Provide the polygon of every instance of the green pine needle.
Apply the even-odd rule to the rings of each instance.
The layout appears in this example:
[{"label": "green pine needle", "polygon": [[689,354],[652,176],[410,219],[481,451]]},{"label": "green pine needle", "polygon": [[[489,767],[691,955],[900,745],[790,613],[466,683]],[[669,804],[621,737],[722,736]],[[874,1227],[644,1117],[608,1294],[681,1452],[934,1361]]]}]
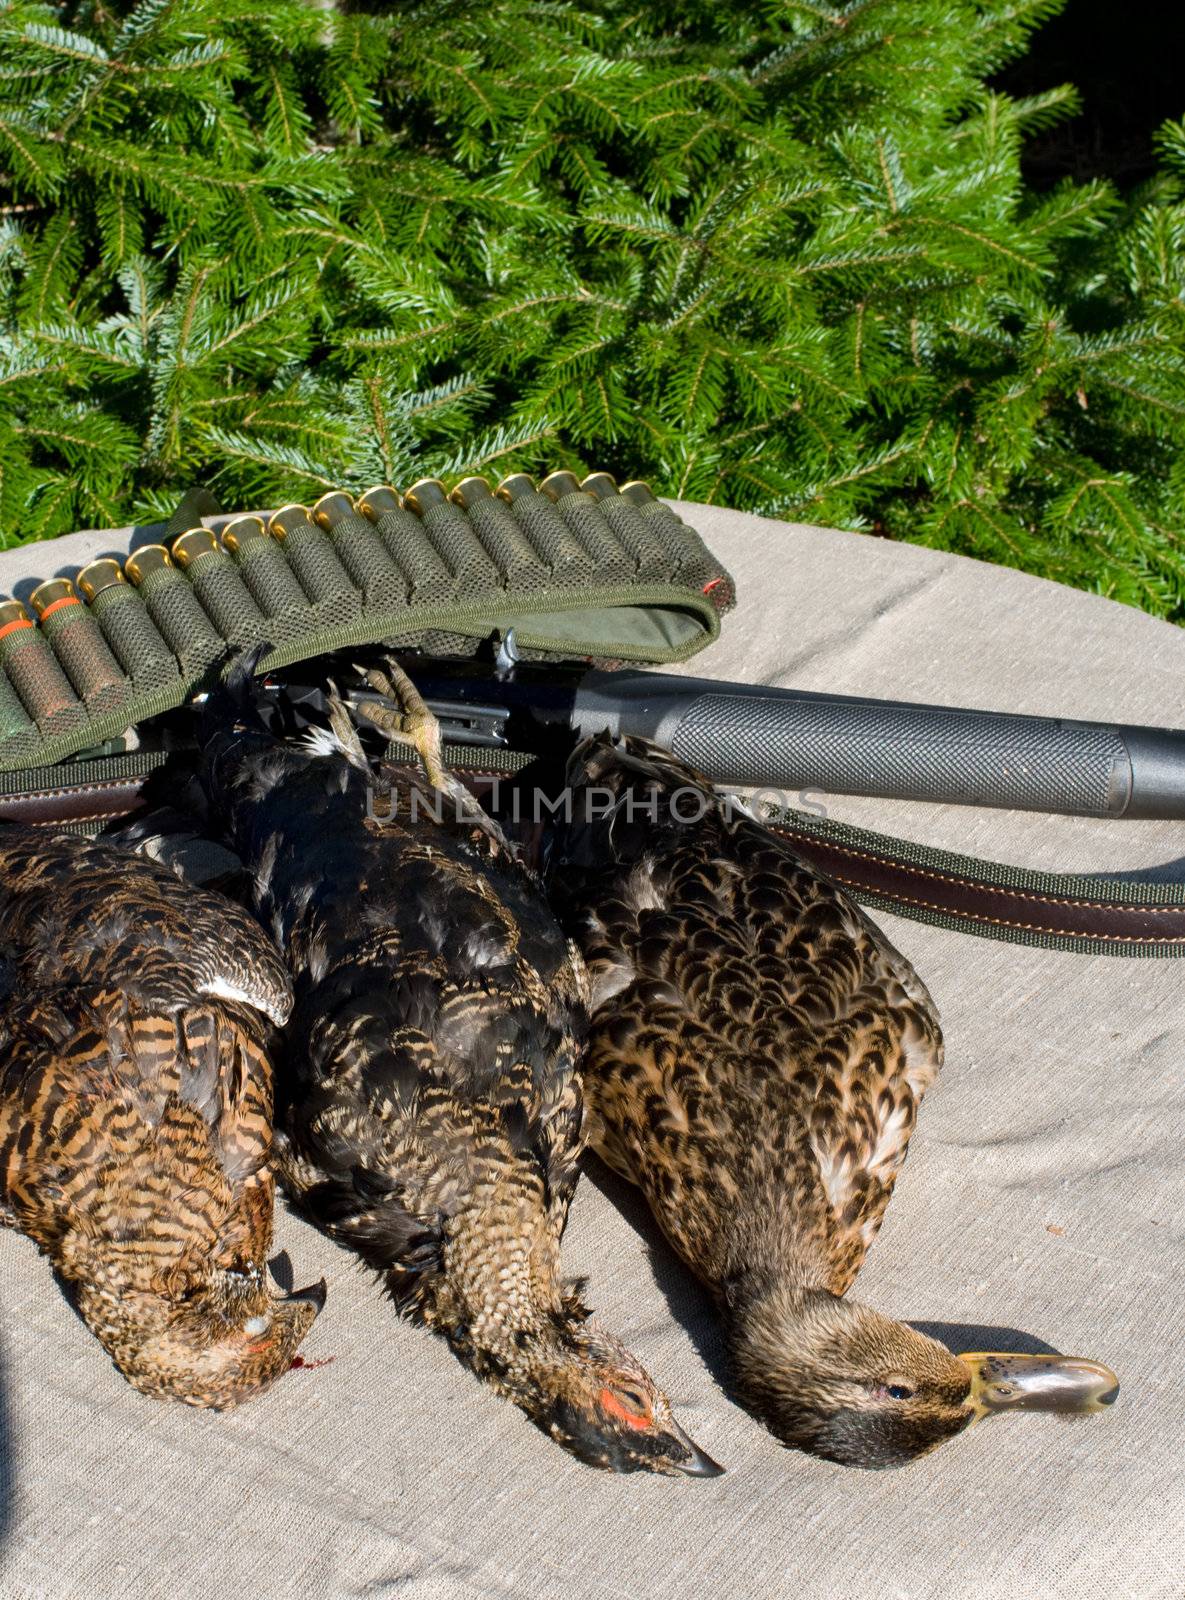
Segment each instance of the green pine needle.
[{"label": "green pine needle", "polygon": [[411,6],[353,15],[306,0],[142,0],[136,4],[14,2],[0,11],[0,543],[158,514],[200,477],[230,506],[279,503],[336,485],[583,464],[650,479],[658,491],[920,541],[1060,578],[1180,620],[1185,598],[1185,121],[1160,131],[1160,175],[1126,200],[1100,182],[1028,192],[1019,167],[1024,138],[1076,110],[1072,87],[1011,99],[986,83],[1063,0],[657,0],[655,5],[514,0],[493,7]]}]

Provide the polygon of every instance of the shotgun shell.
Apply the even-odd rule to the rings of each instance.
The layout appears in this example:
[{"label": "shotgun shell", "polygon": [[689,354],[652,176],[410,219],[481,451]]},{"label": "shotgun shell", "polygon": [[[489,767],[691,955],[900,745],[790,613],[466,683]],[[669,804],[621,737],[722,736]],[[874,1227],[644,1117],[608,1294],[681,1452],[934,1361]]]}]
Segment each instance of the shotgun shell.
[{"label": "shotgun shell", "polygon": [[599,500],[606,499],[617,495],[618,491],[615,479],[608,472],[595,472],[586,476],[580,483],[580,488]]},{"label": "shotgun shell", "polygon": [[487,479],[478,474],[461,479],[449,493],[449,499],[466,511],[478,501],[493,498],[493,491]]},{"label": "shotgun shell", "polygon": [[131,683],[134,694],[151,693],[172,684],[178,675],[177,662],[172,650],[157,628],[137,590],[129,585],[118,561],[100,557],[78,573],[77,585],[86,598],[108,644]]},{"label": "shotgun shell", "polygon": [[330,491],[320,497],[312,507],[310,513],[312,520],[328,532],[345,517],[355,515],[354,503],[349,495],[342,491]]},{"label": "shotgun shell", "polygon": [[354,585],[326,533],[312,521],[305,506],[293,503],[278,509],[270,518],[269,531],[280,544],[304,592],[313,606],[318,623],[330,626],[355,618],[361,610],[362,597]]},{"label": "shotgun shell", "polygon": [[448,503],[448,494],[443,483],[437,478],[427,478],[416,481],[403,495],[405,505],[421,518],[430,507]]},{"label": "shotgun shell", "polygon": [[468,589],[475,596],[498,582],[499,574],[461,508],[450,500],[442,482],[436,478],[421,479],[404,493],[405,504],[421,519],[424,529],[459,589]]},{"label": "shotgun shell", "polygon": [[690,539],[690,531],[677,514],[655,497],[649,485],[639,479],[622,485],[620,492],[622,498],[636,506],[662,544],[670,575],[674,577],[693,554]]},{"label": "shotgun shell", "polygon": [[309,626],[309,602],[279,544],[267,534],[262,519],[256,516],[244,516],[226,525],[221,535],[223,545],[234,557],[248,590],[267,619],[269,633],[278,646],[296,637]]},{"label": "shotgun shell", "polygon": [[7,740],[35,734],[35,725],[25,710],[15,690],[9,681],[6,673],[0,667],[0,745]]},{"label": "shotgun shell", "polygon": [[383,611],[390,611],[402,607],[407,599],[408,585],[402,573],[392,561],[369,520],[356,509],[350,496],[340,491],[333,491],[321,497],[312,508],[311,515],[314,521],[327,532],[353,583],[362,590],[365,606]]},{"label": "shotgun shell", "polygon": [[548,475],[540,485],[540,493],[555,503],[565,522],[580,545],[591,559],[602,578],[608,581],[630,579],[641,568],[637,552],[628,542],[624,544],[603,514],[598,501],[584,489],[574,473],[560,469]]},{"label": "shotgun shell", "polygon": [[449,499],[466,512],[471,526],[505,582],[512,587],[521,582],[537,580],[538,575],[546,570],[528,539],[518,525],[511,509],[503,500],[496,498],[488,481],[483,476],[471,476],[460,481],[450,493]]},{"label": "shotgun shell", "polygon": [[288,503],[271,514],[268,524],[268,532],[280,542],[284,542],[291,533],[309,523],[307,508],[300,503]]},{"label": "shotgun shell", "polygon": [[383,547],[407,585],[408,597],[414,603],[447,598],[451,594],[452,581],[447,568],[429,539],[421,522],[404,504],[402,497],[391,486],[381,485],[368,489],[356,502],[356,509],[372,523]]},{"label": "shotgun shell", "polygon": [[502,480],[495,491],[496,496],[509,505],[515,520],[540,560],[557,583],[588,582],[591,564],[587,552],[571,531],[550,498],[538,492],[533,480],[526,474],[515,473]]},{"label": "shotgun shell", "polygon": [[580,485],[582,491],[592,496],[615,536],[635,561],[637,570],[643,572],[667,570],[668,564],[665,547],[648,528],[637,507],[621,496],[614,477],[606,472],[595,472],[585,476]]},{"label": "shotgun shell", "polygon": [[496,495],[509,503],[536,493],[534,482],[526,473],[517,473],[506,476],[498,485],[495,491]]},{"label": "shotgun shell", "polygon": [[676,514],[658,500],[646,483],[636,480],[622,486],[616,496],[606,490],[599,503],[621,537],[639,549],[640,570],[660,572],[669,580],[676,576],[688,557],[688,530]]},{"label": "shotgun shell", "polygon": [[175,538],[170,547],[170,556],[174,563],[184,571],[188,571],[198,560],[218,553],[219,546],[214,534],[204,527],[198,527],[186,531]]},{"label": "shotgun shell", "polygon": [[236,648],[261,643],[264,637],[265,619],[233,561],[210,530],[198,527],[186,531],[173,541],[170,552],[173,561],[185,572],[202,607],[226,642]]},{"label": "shotgun shell", "polygon": [[113,587],[127,584],[119,562],[111,558],[99,558],[80,570],[77,579],[77,586],[89,604],[93,603],[98,596]]},{"label": "shotgun shell", "polygon": [[91,715],[103,715],[116,710],[127,700],[129,685],[122,669],[108,646],[98,622],[81,602],[70,579],[60,578],[47,581],[33,591],[30,601],[57,659]]},{"label": "shotgun shell", "polygon": [[[6,739],[35,731],[35,726],[5,671],[0,670],[0,737]],[[0,661],[8,659],[3,643],[15,633],[33,629],[33,625],[20,602],[13,600],[0,601]]]},{"label": "shotgun shell", "polygon": [[236,519],[225,526],[221,533],[221,543],[233,555],[238,555],[243,547],[256,541],[268,539],[262,519],[258,516],[248,515]]},{"label": "shotgun shell", "polygon": [[0,656],[10,681],[25,708],[43,734],[52,735],[71,731],[85,722],[86,713],[55,657],[47,638],[36,628],[20,601],[8,600],[0,604]]},{"label": "shotgun shell", "polygon": [[164,546],[154,543],[136,550],[125,562],[124,572],[142,596],[151,618],[178,659],[183,676],[199,676],[225,652],[226,645],[200,603],[193,588],[173,562]]},{"label": "shotgun shell", "polygon": [[14,598],[0,602],[0,642],[17,633],[33,629],[34,625],[22,603]]},{"label": "shotgun shell", "polygon": [[575,474],[568,470],[560,469],[549,474],[539,485],[539,492],[556,502],[566,495],[582,493],[582,487]]},{"label": "shotgun shell", "polygon": [[167,549],[161,544],[149,544],[130,554],[124,565],[124,571],[127,578],[139,588],[151,574],[159,570],[171,567],[172,563]]},{"label": "shotgun shell", "polygon": [[675,511],[655,497],[649,485],[638,479],[621,486],[621,497],[636,507],[662,545],[669,573],[678,577],[681,583],[698,587],[709,597],[718,611],[728,611],[735,597],[731,582],[723,572],[697,532],[684,523]]},{"label": "shotgun shell", "polygon": [[65,608],[81,608],[81,602],[70,579],[66,578],[55,578],[42,583],[31,594],[30,603],[38,619],[44,627],[46,620]]},{"label": "shotgun shell", "polygon": [[379,485],[366,490],[355,502],[356,509],[370,521],[377,522],[385,513],[403,508],[403,500],[396,490],[387,485]]}]

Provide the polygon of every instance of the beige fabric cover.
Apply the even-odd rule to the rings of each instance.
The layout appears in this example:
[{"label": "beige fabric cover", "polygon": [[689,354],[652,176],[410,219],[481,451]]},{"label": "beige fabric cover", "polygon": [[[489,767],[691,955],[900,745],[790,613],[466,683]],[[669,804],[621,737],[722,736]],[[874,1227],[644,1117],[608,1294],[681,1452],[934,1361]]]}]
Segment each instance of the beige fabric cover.
[{"label": "beige fabric cover", "polygon": [[[724,1396],[710,1312],[628,1193],[594,1172],[580,1186],[566,1245],[569,1269],[589,1274],[591,1301],[669,1390],[689,1431],[731,1470],[716,1482],[604,1477],[575,1463],[465,1373],[441,1344],[397,1320],[369,1277],[309,1227],[282,1213],[276,1231],[301,1281],[326,1273],[330,1300],[304,1351],[334,1364],[292,1374],[264,1399],[223,1418],[155,1405],[130,1391],[76,1318],[27,1239],[0,1235],[0,1331],[10,1519],[0,1560],[4,1599],[401,1596],[401,1600],[677,1600],[840,1600],[1175,1598],[1185,1593],[1182,1085],[1183,964],[1038,952],[884,918],[891,937],[913,958],[942,1008],[947,1069],[925,1104],[908,1166],[856,1291],[884,1312],[954,1329],[956,1347],[1025,1346],[1026,1337],[1110,1362],[1124,1387],[1113,1411],[1078,1423],[1025,1415],[990,1421],[912,1467],[880,1476],[842,1470],[783,1450]],[[697,506],[683,509],[736,575],[741,601],[720,642],[686,670],[725,678],[1033,712],[1181,723],[1185,638],[1178,630],[1107,601],[942,553]],[[1135,871],[1182,859],[1181,824],[1099,822],[837,799],[830,814],[947,847],[1034,866]],[[107,532],[0,554],[0,592],[127,544]]]}]

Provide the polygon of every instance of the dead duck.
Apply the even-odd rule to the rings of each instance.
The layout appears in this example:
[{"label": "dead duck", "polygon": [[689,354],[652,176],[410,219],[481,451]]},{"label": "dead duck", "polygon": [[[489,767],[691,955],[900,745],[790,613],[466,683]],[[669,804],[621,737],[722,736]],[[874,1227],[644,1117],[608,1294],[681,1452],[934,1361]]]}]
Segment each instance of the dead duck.
[{"label": "dead duck", "polygon": [[910,964],[841,889],[801,862],[781,839],[713,791],[707,780],[664,751],[635,738],[583,742],[568,763],[566,805],[548,840],[548,891],[590,968],[592,1018],[584,1068],[590,1143],[610,1167],[641,1188],[672,1247],[713,1293],[721,1311],[736,1395],[781,1441],[843,1464],[886,1468],[924,1454],[991,1411],[1009,1406],[1076,1411],[1093,1410],[1114,1400],[1118,1382],[1107,1368],[1073,1358],[951,1353],[935,1340],[845,1297],[880,1226],[924,1096],[942,1064],[942,1037],[931,997]]},{"label": "dead duck", "polygon": [[302,747],[274,736],[262,725],[250,659],[241,662],[207,708],[203,746],[210,805],[252,878],[253,907],[288,959],[298,1002],[286,1039],[283,1181],[301,1210],[377,1272],[401,1312],[446,1338],[462,1362],[577,1457],[602,1469],[712,1475],[721,1470],[680,1430],[665,1396],[622,1343],[590,1319],[578,1284],[561,1276],[560,1245],[582,1149],[582,1098],[576,1061],[586,1011],[584,965],[561,931],[539,887],[495,828],[440,765],[439,729],[396,666],[371,675],[386,698],[391,732],[402,728],[421,753],[434,788],[403,776],[377,801],[373,772],[339,701],[331,726]]},{"label": "dead duck", "polygon": [[0,1219],[30,1235],[70,1285],[83,1318],[133,1387],[145,1394],[201,1407],[228,1408],[258,1393],[288,1369],[325,1296],[324,1284],[283,1298],[269,1287],[266,1268],[273,1218],[271,1035],[292,1008],[289,979],[275,949],[240,906],[182,884],[168,869],[101,842],[5,824],[0,831]]}]

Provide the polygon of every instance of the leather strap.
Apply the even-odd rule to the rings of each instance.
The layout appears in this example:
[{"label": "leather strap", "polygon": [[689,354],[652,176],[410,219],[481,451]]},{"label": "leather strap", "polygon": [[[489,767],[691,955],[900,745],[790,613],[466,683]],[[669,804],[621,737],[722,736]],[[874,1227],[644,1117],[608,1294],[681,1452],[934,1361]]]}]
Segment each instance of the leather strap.
[{"label": "leather strap", "polygon": [[771,824],[796,852],[849,891],[858,901],[914,919],[997,939],[1077,952],[1154,956],[1185,955],[1185,885],[1027,872],[968,857],[952,858],[904,842],[833,824],[831,837],[780,820]]},{"label": "leather strap", "polygon": [[[781,812],[769,824],[802,857],[844,887],[861,903],[912,919],[990,938],[1081,953],[1153,957],[1185,955],[1185,884],[1029,871],[971,857],[964,857],[796,812]],[[62,778],[62,768],[36,775],[47,780],[32,789],[0,793],[0,819],[48,827],[93,831],[136,808],[143,783],[165,757],[147,755],[112,761],[105,776]],[[480,797],[528,759],[490,764],[479,752],[448,745],[444,756]]]}]

